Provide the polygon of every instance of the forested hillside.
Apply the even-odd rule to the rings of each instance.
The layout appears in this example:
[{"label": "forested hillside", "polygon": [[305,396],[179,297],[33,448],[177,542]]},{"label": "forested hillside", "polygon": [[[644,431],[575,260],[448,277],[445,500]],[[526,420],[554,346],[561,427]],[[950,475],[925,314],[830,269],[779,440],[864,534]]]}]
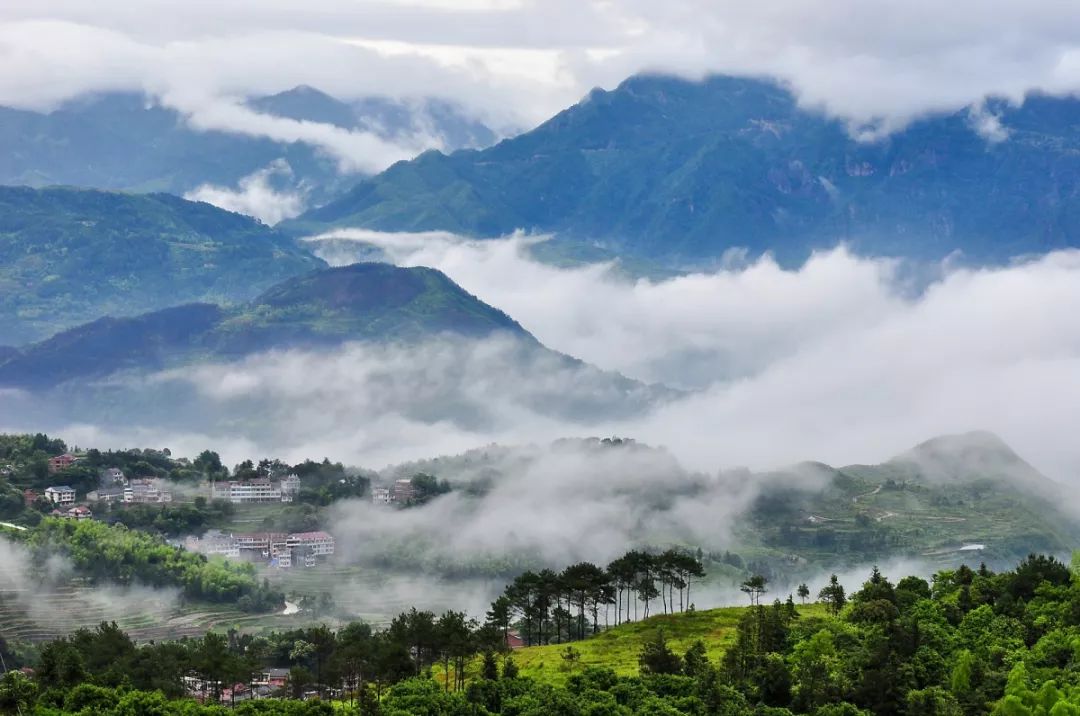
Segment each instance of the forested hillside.
[{"label": "forested hillside", "polygon": [[0,187],[0,345],[16,346],[104,316],[127,316],[195,301],[232,303],[249,299],[280,280],[326,265],[287,237],[250,218],[166,194],[138,195],[69,188],[32,189],[23,187]]},{"label": "forested hillside", "polygon": [[528,333],[507,315],[464,291],[440,272],[426,268],[401,268],[386,264],[368,263],[315,271],[279,283],[249,302],[226,308],[207,304],[189,304],[129,318],[103,318],[62,332],[0,360],[0,385],[29,388],[49,387],[72,379],[102,376],[124,370],[154,370],[198,359],[232,359],[271,349],[336,346],[349,341],[421,340],[446,334],[476,338],[502,332],[535,345]]}]

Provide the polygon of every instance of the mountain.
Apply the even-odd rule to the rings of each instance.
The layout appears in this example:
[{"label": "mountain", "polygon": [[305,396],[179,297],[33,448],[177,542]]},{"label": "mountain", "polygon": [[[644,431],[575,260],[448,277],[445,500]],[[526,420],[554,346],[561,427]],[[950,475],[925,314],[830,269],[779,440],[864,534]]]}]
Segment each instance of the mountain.
[{"label": "mountain", "polygon": [[[442,155],[431,151],[361,182],[341,198],[301,216],[286,228],[310,234],[337,225],[391,231],[445,230],[489,238],[518,229],[557,233],[566,239],[596,243],[630,255],[664,259],[674,265],[715,260],[732,247],[745,247],[755,254],[771,249],[785,264],[802,260],[814,248],[846,241],[862,252],[937,259],[959,250],[975,261],[999,261],[1017,255],[1080,244],[1080,99],[1032,95],[1019,108],[992,101],[980,109],[927,117],[878,141],[858,141],[843,123],[800,106],[790,91],[771,81],[715,76],[698,83],[662,76],[636,76],[611,91],[598,90],[535,129],[483,150]],[[1001,141],[986,139],[973,130],[977,118],[994,112],[1008,135]]]},{"label": "mountain", "polygon": [[328,346],[355,340],[411,340],[446,333],[469,337],[481,337],[501,332],[535,343],[522,327],[499,310],[477,300],[435,269],[401,268],[386,264],[368,263],[315,271],[283,281],[249,302],[229,309],[209,304],[188,304],[128,318],[102,318],[25,347],[0,364],[0,385],[24,388],[48,388],[67,381],[98,378],[123,370],[156,370],[194,360],[233,359],[269,349]]},{"label": "mountain", "polygon": [[[301,142],[283,142],[231,132],[192,129],[184,115],[142,94],[110,93],[79,97],[46,114],[0,106],[0,184],[43,186],[59,184],[142,192],[166,192],[182,195],[204,184],[233,187],[243,178],[284,160],[292,174],[274,176],[278,188],[305,192],[313,204],[343,192],[357,180],[357,175],[342,174],[338,162],[317,148]],[[495,138],[485,126],[468,118],[451,105],[432,100],[408,104],[380,99],[369,100],[381,110],[366,110],[363,102],[354,107],[308,87],[249,101],[257,111],[278,116],[373,131],[386,139],[407,135],[417,129],[440,139],[447,150],[490,143]]]},{"label": "mountain", "polygon": [[141,195],[68,188],[0,187],[0,344],[19,345],[105,315],[126,316],[191,301],[233,302],[247,300],[281,280],[326,265],[286,236],[250,218],[165,194]]},{"label": "mountain", "polygon": [[759,547],[817,562],[842,554],[853,562],[901,556],[946,560],[969,551],[976,558],[1003,565],[1033,552],[1068,553],[1080,537],[1074,505],[1064,487],[1041,474],[994,434],[982,432],[937,437],[879,465],[852,465],[838,468],[811,463],[764,477],[766,488],[756,497],[742,534]]}]

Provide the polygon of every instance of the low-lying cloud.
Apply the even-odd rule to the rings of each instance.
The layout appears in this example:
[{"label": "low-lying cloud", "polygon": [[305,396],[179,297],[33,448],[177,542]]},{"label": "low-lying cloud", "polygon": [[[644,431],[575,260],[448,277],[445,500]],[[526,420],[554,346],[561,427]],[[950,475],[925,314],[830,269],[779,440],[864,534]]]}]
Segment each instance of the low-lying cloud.
[{"label": "low-lying cloud", "polygon": [[[689,469],[711,472],[740,465],[766,469],[812,458],[834,464],[880,461],[934,435],[985,429],[996,433],[1055,480],[1074,481],[1080,469],[1071,428],[1080,421],[1080,327],[1073,317],[1080,300],[1080,252],[1063,251],[995,268],[937,267],[914,282],[898,262],[856,257],[842,249],[816,254],[800,269],[784,270],[766,257],[750,264],[663,280],[629,279],[609,265],[557,268],[533,260],[523,239],[474,243],[450,237],[366,237],[400,263],[434,265],[482,299],[507,311],[550,348],[581,358],[586,366],[499,337],[478,342],[435,336],[421,343],[398,345],[353,344],[336,350],[271,353],[232,363],[179,368],[148,378],[118,378],[93,390],[68,385],[51,399],[25,395],[0,402],[0,427],[58,431],[82,444],[170,446],[174,451],[217,448],[234,461],[259,454],[295,459],[325,456],[368,467],[488,444],[544,442],[566,436],[619,435],[667,448]],[[680,392],[646,388],[605,371],[684,389]]]},{"label": "low-lying cloud", "polygon": [[137,585],[120,586],[115,584],[87,585],[77,579],[71,563],[60,555],[54,555],[44,560],[34,558],[28,549],[21,544],[0,537],[0,612],[3,616],[4,634],[8,639],[37,640],[62,636],[81,627],[92,628],[104,621],[116,621],[136,637],[159,636],[169,632],[165,624],[177,615],[180,599],[178,589],[158,589]]},{"label": "low-lying cloud", "polygon": [[1004,267],[968,268],[948,263],[916,271],[895,260],[856,257],[842,248],[815,254],[799,269],[784,270],[767,256],[749,264],[662,280],[628,279],[610,263],[570,269],[549,266],[532,259],[525,236],[498,241],[472,241],[446,234],[392,235],[342,231],[322,254],[333,262],[349,261],[349,236],[360,254],[374,246],[395,263],[437,267],[482,299],[507,311],[550,347],[640,380],[687,388],[693,392],[616,429],[665,446],[697,467],[745,464],[762,468],[809,457],[839,463],[882,459],[932,435],[986,428],[999,434],[1057,479],[1071,480],[1080,470],[1068,427],[1080,416],[1080,329],[1071,317],[1080,303],[1080,252],[1066,251],[1025,259]]},{"label": "low-lying cloud", "polygon": [[307,202],[303,191],[274,187],[276,176],[291,180],[293,173],[288,163],[283,158],[239,180],[237,188],[208,184],[202,184],[184,195],[185,199],[210,203],[223,209],[251,216],[269,225],[273,225],[302,213]]}]

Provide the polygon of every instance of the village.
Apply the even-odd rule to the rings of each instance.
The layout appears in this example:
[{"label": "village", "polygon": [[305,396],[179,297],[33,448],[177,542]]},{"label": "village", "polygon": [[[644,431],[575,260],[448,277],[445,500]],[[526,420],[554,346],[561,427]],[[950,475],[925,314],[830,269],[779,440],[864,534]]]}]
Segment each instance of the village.
[{"label": "village", "polygon": [[[302,485],[302,479],[295,474],[244,479],[211,480],[189,487],[156,477],[127,476],[120,468],[111,467],[100,470],[98,484],[81,496],[74,487],[64,484],[49,485],[40,493],[31,489],[24,490],[23,499],[28,507],[43,500],[52,508],[48,515],[56,518],[78,520],[93,520],[95,509],[101,514],[135,505],[160,505],[164,507],[174,503],[203,504],[218,501],[241,507],[278,504],[288,505],[298,500]],[[312,567],[332,557],[335,551],[335,538],[323,530],[242,532],[225,529],[210,529],[201,536],[190,535],[173,541],[175,545],[192,552],[248,562],[276,569],[284,569]],[[403,507],[413,504],[421,495],[415,479],[398,479],[388,485],[370,487],[370,499],[374,505]],[[81,460],[79,455],[64,453],[48,459],[48,473],[59,476]]]},{"label": "village", "polygon": [[[209,556],[218,556],[260,564],[279,569],[289,569],[295,566],[312,567],[335,554],[335,539],[326,531],[233,533],[210,529],[203,537],[191,536],[175,542],[177,546]],[[174,502],[174,487],[164,480],[154,477],[129,478],[117,467],[101,470],[98,488],[87,492],[83,501],[78,500],[77,490],[68,485],[50,485],[40,495],[34,490],[25,490],[23,496],[27,506],[42,498],[54,507],[49,516],[77,520],[93,519],[94,513],[90,506],[165,505]],[[292,503],[300,494],[301,480],[295,473],[278,478],[258,478],[246,480],[208,481],[197,488],[195,493],[185,492],[185,498],[195,502],[200,497],[241,505]],[[79,456],[66,453],[48,459],[49,474],[57,474],[77,463]]]}]

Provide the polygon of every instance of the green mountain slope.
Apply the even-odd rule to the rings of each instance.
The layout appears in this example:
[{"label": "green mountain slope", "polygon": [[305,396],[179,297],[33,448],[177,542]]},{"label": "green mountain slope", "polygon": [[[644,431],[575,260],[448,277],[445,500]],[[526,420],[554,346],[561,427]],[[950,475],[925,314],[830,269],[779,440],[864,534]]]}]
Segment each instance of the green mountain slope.
[{"label": "green mountain slope", "polygon": [[1080,525],[1064,487],[1044,476],[991,433],[979,432],[936,438],[880,465],[855,465],[838,468],[814,464],[814,483],[811,487],[799,478],[806,475],[807,466],[776,476],[758,496],[740,529],[745,542],[768,553],[816,562],[841,557],[853,561],[899,555],[951,559],[965,547],[977,558],[1002,565],[1035,551],[1067,555],[1080,539]]},{"label": "green mountain slope", "polygon": [[287,237],[250,218],[165,194],[137,195],[59,187],[44,189],[0,186],[0,344],[18,345],[106,315],[127,316],[191,301],[232,302],[246,300],[283,279],[326,265]]},{"label": "green mountain slope", "polygon": [[507,315],[473,297],[435,269],[400,267],[369,263],[316,271],[281,282],[250,302],[229,309],[207,304],[191,304],[133,317],[105,318],[65,331],[41,342],[27,346],[0,364],[0,385],[43,389],[69,380],[101,377],[124,369],[153,370],[198,359],[230,359],[269,349],[327,346],[355,340],[393,341],[419,339],[445,333],[476,338],[501,331],[534,344],[532,337]]},{"label": "green mountain slope", "polygon": [[732,247],[774,251],[784,261],[801,260],[813,249],[846,240],[862,251],[937,259],[959,249],[975,260],[995,260],[1080,243],[1080,142],[1074,128],[1080,120],[1080,100],[1032,96],[1019,108],[989,103],[1010,133],[1005,141],[991,143],[974,133],[969,111],[927,118],[881,141],[857,142],[843,124],[798,106],[792,94],[772,82],[716,76],[699,83],[659,76],[638,76],[609,92],[598,90],[534,130],[482,151],[464,151],[445,156],[431,151],[361,183],[343,197],[296,219],[287,230],[312,233],[334,226],[357,226],[390,231],[448,230],[485,238],[521,229],[558,233],[569,240],[593,241],[626,254],[690,263],[717,258]]}]

